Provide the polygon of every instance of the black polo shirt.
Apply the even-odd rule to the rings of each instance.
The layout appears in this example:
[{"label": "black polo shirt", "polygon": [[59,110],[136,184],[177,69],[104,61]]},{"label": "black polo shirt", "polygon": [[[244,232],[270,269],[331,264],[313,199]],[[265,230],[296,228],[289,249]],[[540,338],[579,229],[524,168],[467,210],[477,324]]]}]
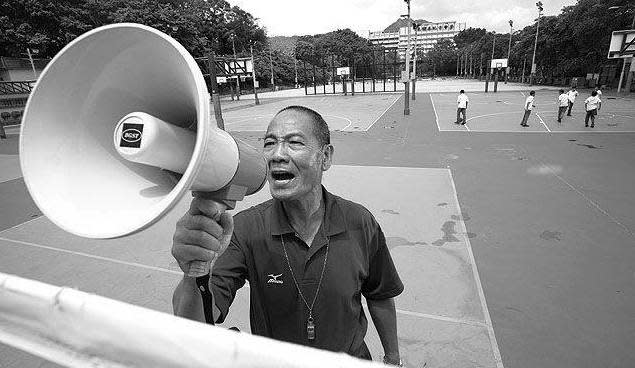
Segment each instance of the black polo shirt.
[{"label": "black polo shirt", "polygon": [[[214,265],[212,277],[212,288],[216,305],[221,311],[219,322],[223,321],[238,289],[248,280],[250,285],[250,323],[252,333],[280,340],[368,358],[368,352],[363,340],[367,329],[367,320],[361,304],[361,294],[367,299],[384,299],[398,296],[404,289],[391,257],[382,230],[371,213],[363,206],[333,195],[323,188],[323,197],[325,201],[325,219],[310,247],[296,235],[280,202],[273,199],[234,215],[234,233],[231,243]],[[306,300],[311,306],[321,274],[328,244],[328,256],[322,283],[313,310],[316,337],[313,341],[307,338],[308,309],[297,291],[282,246],[282,237],[292,270]]]}]

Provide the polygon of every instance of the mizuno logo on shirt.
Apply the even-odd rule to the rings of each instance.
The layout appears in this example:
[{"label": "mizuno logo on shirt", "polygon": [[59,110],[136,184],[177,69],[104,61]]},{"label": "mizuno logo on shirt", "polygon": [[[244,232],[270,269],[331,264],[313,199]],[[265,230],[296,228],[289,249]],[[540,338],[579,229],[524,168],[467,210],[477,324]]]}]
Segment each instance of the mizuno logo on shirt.
[{"label": "mizuno logo on shirt", "polygon": [[269,279],[267,282],[268,283],[284,284],[283,283],[283,282],[284,281],[277,279],[283,275],[281,274],[276,275],[270,274],[268,275]]}]

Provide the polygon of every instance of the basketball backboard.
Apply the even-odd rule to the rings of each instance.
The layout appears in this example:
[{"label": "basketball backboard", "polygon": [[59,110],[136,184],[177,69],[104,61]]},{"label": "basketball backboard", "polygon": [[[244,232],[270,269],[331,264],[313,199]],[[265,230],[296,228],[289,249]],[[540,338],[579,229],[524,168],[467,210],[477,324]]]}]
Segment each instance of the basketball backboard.
[{"label": "basketball backboard", "polygon": [[491,61],[490,68],[494,69],[495,68],[507,68],[508,64],[508,59],[506,58],[504,59],[492,59]]},{"label": "basketball backboard", "polygon": [[608,55],[608,59],[623,58],[627,58],[635,56],[635,30],[622,30],[612,32],[612,35]]}]

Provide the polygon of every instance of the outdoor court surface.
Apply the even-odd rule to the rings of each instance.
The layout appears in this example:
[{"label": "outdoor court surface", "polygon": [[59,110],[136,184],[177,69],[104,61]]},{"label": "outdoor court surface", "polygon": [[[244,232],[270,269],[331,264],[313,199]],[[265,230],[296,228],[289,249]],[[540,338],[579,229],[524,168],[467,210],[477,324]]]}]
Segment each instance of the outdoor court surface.
[{"label": "outdoor court surface", "polygon": [[[598,127],[592,133],[580,132],[581,105],[588,91],[580,91],[570,132],[533,134],[514,130],[519,121],[524,98],[519,91],[488,94],[470,93],[469,130],[454,125],[456,94],[418,94],[408,117],[403,117],[403,97],[394,94],[313,97],[266,101],[254,108],[245,103],[224,110],[227,129],[259,148],[265,122],[279,107],[292,104],[312,106],[324,113],[358,120],[359,131],[351,131],[345,125],[331,126],[336,165],[325,175],[325,186],[336,194],[366,205],[382,225],[391,253],[406,288],[396,300],[400,348],[407,367],[541,367],[630,367],[635,358],[630,342],[635,339],[635,185],[635,133],[607,133]],[[171,292],[181,275],[169,252],[173,226],[187,206],[187,198],[158,223],[143,232],[117,240],[86,240],[66,234],[42,217],[25,190],[18,164],[16,138],[0,142],[0,272],[71,287],[169,313],[171,312]],[[56,366],[0,344],[1,367]],[[238,295],[226,324],[248,331],[247,290]],[[601,114],[633,116],[635,105],[632,99],[605,100]],[[536,106],[555,106],[556,92],[537,90]],[[367,340],[376,361],[381,358],[381,346],[370,322]],[[240,204],[239,209],[264,200],[268,195],[267,188]],[[612,120],[624,130],[635,128],[635,120]],[[258,119],[241,122],[241,131],[228,124],[247,115]],[[510,111],[509,119],[501,119],[503,115],[477,116]],[[552,123],[536,109],[552,132]],[[541,124],[532,119],[530,128]]]}]

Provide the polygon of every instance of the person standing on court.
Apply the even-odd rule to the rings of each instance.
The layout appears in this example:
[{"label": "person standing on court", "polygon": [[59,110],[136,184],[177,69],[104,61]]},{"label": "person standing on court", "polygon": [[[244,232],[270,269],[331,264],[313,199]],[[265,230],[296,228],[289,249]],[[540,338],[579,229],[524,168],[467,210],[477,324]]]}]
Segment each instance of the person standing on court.
[{"label": "person standing on court", "polygon": [[588,127],[589,119],[591,120],[591,128],[594,128],[595,117],[600,109],[601,107],[601,100],[597,92],[598,91],[593,91],[590,97],[587,98],[584,103],[586,112],[585,121],[585,127]]},{"label": "person standing on court", "polygon": [[562,119],[569,105],[569,97],[567,93],[566,94],[562,88],[561,90],[559,90],[560,94],[558,98],[558,120],[557,118],[558,123],[561,123]]},{"label": "person standing on court", "polygon": [[594,90],[595,90],[596,94],[597,92],[597,97],[601,99],[602,95],[603,91],[602,93],[601,86],[599,85],[597,85]]},{"label": "person standing on court", "polygon": [[[331,166],[334,152],[328,126],[320,114],[304,106],[289,106],[278,112],[268,126],[264,139],[264,153],[268,167],[267,178],[272,199],[231,216],[226,212],[220,213],[215,202],[197,197],[193,199],[189,211],[178,221],[173,239],[172,254],[185,274],[173,293],[173,308],[176,315],[213,324],[223,322],[238,290],[248,281],[250,286],[250,326],[253,334],[327,350],[346,353],[359,358],[371,360],[371,355],[364,341],[368,323],[360,299],[364,297],[383,346],[385,363],[402,366],[398,347],[396,313],[394,299],[404,288],[391,257],[382,229],[372,214],[363,206],[331,194],[322,185],[322,176]],[[217,258],[207,276],[196,278],[188,276],[189,264],[196,260],[210,261]]]},{"label": "person standing on court", "polygon": [[575,86],[572,86],[570,90],[569,90],[567,94],[569,99],[567,116],[571,116],[571,112],[573,104],[574,104],[575,100],[579,93],[578,92]]},{"label": "person standing on court", "polygon": [[[469,100],[464,90],[460,90],[460,94],[458,95],[457,102],[457,119],[455,123],[456,124],[460,124],[465,125],[466,123],[466,111],[468,106]],[[462,123],[460,117],[462,113]]]},{"label": "person standing on court", "polygon": [[529,126],[527,123],[529,117],[531,113],[534,106],[533,104],[535,93],[536,92],[532,90],[529,95],[526,99],[524,106],[524,114],[520,125],[524,127],[528,127]]}]

